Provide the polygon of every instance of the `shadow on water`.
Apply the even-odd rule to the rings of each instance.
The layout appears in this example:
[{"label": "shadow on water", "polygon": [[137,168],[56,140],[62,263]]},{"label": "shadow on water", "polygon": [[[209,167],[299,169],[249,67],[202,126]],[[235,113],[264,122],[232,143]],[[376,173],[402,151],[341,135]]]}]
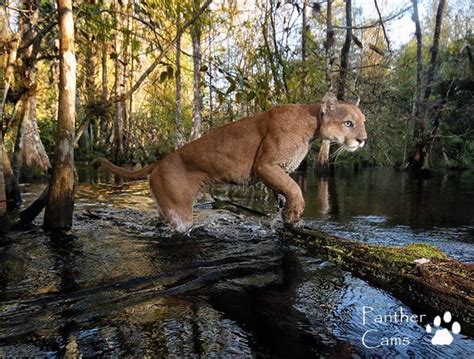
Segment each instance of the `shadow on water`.
[{"label": "shadow on water", "polygon": [[[474,351],[474,341],[461,333],[450,347],[437,347],[430,344],[431,337],[419,323],[376,322],[374,314],[389,314],[401,309],[409,315],[412,311],[393,297],[323,260],[282,242],[269,228],[267,219],[202,207],[195,211],[196,228],[189,237],[175,235],[156,227],[157,215],[146,181],[115,184],[114,179],[93,171],[79,171],[80,184],[77,195],[74,230],[66,237],[49,237],[37,226],[26,232],[9,234],[0,245],[0,357],[19,356],[56,357],[81,355],[85,357],[200,356],[327,357],[376,356],[383,357],[466,357]],[[421,241],[437,245],[457,258],[473,261],[472,252],[472,177],[461,175],[420,183],[412,182],[401,174],[385,170],[372,170],[358,174],[339,173],[328,181],[319,181],[312,176],[295,175],[307,200],[306,222],[332,232],[368,242],[400,245],[406,242]],[[274,195],[258,185],[248,188],[215,188],[215,194],[266,213],[274,213]],[[41,185],[29,184],[23,188],[31,199],[41,190]],[[407,346],[393,339],[390,345],[382,345],[384,338],[406,338]],[[363,307],[371,308],[371,316],[363,320]],[[367,331],[366,346],[361,339]]]}]

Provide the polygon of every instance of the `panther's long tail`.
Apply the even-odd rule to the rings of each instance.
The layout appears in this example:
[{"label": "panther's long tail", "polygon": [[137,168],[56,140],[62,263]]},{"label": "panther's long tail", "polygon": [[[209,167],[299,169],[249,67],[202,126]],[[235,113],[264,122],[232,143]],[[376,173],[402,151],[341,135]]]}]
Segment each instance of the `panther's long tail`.
[{"label": "panther's long tail", "polygon": [[104,158],[99,158],[94,160],[93,164],[96,168],[101,167],[106,170],[127,179],[145,179],[153,170],[157,166],[157,162],[148,165],[136,171],[123,168],[115,165],[108,160]]}]

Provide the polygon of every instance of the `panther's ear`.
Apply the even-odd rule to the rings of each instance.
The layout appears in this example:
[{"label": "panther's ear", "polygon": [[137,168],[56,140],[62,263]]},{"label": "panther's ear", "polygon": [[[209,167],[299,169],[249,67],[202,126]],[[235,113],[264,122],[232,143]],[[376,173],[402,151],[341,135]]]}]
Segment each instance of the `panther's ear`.
[{"label": "panther's ear", "polygon": [[355,106],[359,106],[360,102],[360,96],[355,97],[357,98],[352,98],[348,100],[348,102],[355,105]]},{"label": "panther's ear", "polygon": [[336,95],[331,92],[328,92],[323,98],[321,106],[321,111],[324,113],[322,114],[326,114],[330,111],[334,111],[337,107],[338,105],[338,101]]}]

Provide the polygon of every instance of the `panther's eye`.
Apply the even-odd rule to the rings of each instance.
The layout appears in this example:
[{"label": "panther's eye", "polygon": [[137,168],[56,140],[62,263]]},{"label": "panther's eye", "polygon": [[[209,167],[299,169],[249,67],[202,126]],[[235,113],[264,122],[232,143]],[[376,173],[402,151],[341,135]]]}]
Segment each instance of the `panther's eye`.
[{"label": "panther's eye", "polygon": [[347,127],[353,127],[353,122],[351,121],[345,121],[343,124]]}]

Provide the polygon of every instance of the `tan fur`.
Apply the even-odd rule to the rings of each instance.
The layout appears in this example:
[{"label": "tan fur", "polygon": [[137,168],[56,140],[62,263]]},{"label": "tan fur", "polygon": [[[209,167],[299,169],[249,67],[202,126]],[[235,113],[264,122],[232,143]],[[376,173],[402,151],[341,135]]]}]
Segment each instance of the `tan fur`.
[{"label": "tan fur", "polygon": [[[301,190],[297,184],[288,174],[295,170],[308,152],[311,141],[320,135],[325,139],[336,141],[350,150],[362,147],[366,139],[364,117],[357,106],[347,103],[338,103],[334,96],[330,94],[325,96],[321,105],[285,105],[245,118],[216,129],[196,140],[185,145],[157,162],[137,171],[130,171],[114,165],[105,159],[98,159],[96,163],[109,171],[126,178],[138,179],[150,174],[149,179],[151,190],[158,203],[161,214],[172,228],[180,232],[185,232],[192,226],[192,216],[194,197],[203,186],[212,183],[221,183],[246,184],[255,180],[260,180],[277,193],[285,197],[286,203],[283,213],[284,222],[294,224],[301,218],[304,207],[304,201]],[[342,123],[349,120],[354,121],[354,127],[348,128]]]}]

